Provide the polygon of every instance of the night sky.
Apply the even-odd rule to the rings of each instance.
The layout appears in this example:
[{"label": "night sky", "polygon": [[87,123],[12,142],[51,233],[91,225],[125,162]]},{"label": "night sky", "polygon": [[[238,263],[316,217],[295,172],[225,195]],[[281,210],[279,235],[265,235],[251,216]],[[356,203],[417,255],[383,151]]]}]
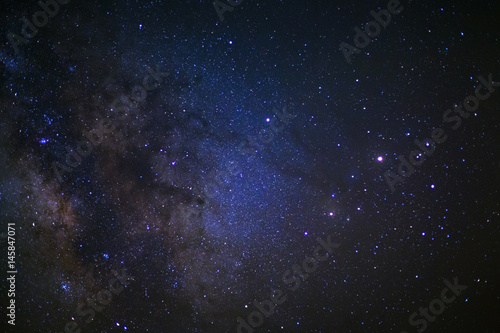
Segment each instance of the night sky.
[{"label": "night sky", "polygon": [[[3,0],[0,6],[0,211],[2,332],[179,332],[219,333],[282,332],[392,332],[397,333],[500,332],[500,23],[500,2],[491,0],[438,2],[417,0],[365,1],[257,1],[249,0],[191,1]],[[6,306],[15,299],[15,322]]]}]

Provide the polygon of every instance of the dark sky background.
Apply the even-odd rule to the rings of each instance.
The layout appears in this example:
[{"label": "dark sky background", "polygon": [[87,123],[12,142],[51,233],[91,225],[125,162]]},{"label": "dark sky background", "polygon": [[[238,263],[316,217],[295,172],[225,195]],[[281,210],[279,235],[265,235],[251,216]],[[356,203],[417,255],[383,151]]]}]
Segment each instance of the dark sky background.
[{"label": "dark sky background", "polygon": [[[349,64],[338,46],[343,42],[354,45],[355,29],[374,19],[369,12],[387,9],[387,1],[244,1],[220,20],[211,1],[69,1],[16,52],[8,34],[22,35],[22,19],[42,9],[37,1],[3,0],[0,6],[0,204],[2,332],[63,332],[71,320],[79,326],[73,332],[238,332],[237,317],[247,318],[257,308],[251,303],[270,299],[271,290],[280,289],[287,298],[253,332],[415,332],[423,326],[410,325],[409,316],[440,296],[447,280],[468,286],[433,322],[427,322],[426,332],[500,332],[500,189],[500,86],[455,130],[442,118],[445,111],[463,102],[479,85],[479,75],[500,83],[499,1],[401,1],[402,10]],[[392,192],[383,175],[388,171],[398,174],[399,157],[418,149],[413,141],[430,139],[433,129],[442,128],[448,137]],[[328,239],[341,245],[308,276],[291,273],[303,282],[295,292],[282,278],[283,273],[313,254],[318,238]],[[6,313],[8,285],[7,223],[15,223],[16,269],[16,326],[9,325]],[[97,301],[94,321],[76,311],[79,305],[95,301],[95,297],[119,271],[131,276],[125,288],[104,306]],[[144,99],[120,108],[112,103],[145,82],[151,87]],[[98,141],[89,144],[84,134],[97,129]],[[163,73],[156,82],[150,72]],[[99,129],[104,118],[109,129]],[[273,124],[281,129],[270,135]]]}]

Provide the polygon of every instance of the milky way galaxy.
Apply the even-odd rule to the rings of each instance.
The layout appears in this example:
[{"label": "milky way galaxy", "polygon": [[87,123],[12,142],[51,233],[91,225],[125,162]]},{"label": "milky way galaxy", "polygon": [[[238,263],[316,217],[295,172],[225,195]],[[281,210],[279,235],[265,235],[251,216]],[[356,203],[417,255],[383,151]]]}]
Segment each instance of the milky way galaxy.
[{"label": "milky way galaxy", "polygon": [[7,0],[0,5],[3,42],[0,46],[0,208],[2,332],[198,332],[202,333],[317,332],[491,332],[499,329],[500,172],[500,97],[499,24],[500,4],[487,0],[474,3],[403,1],[364,2],[328,1],[145,1]]}]

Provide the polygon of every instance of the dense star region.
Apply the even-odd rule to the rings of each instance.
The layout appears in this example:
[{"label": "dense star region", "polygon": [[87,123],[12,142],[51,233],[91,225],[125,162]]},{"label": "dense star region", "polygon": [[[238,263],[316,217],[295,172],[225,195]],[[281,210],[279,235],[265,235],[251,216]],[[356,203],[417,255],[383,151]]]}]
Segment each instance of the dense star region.
[{"label": "dense star region", "polygon": [[489,0],[477,2],[394,0],[352,2],[342,1],[208,1],[8,0],[1,2],[0,150],[1,332],[163,332],[167,333],[390,332],[500,332],[499,252],[500,248],[500,60],[500,3]]}]

